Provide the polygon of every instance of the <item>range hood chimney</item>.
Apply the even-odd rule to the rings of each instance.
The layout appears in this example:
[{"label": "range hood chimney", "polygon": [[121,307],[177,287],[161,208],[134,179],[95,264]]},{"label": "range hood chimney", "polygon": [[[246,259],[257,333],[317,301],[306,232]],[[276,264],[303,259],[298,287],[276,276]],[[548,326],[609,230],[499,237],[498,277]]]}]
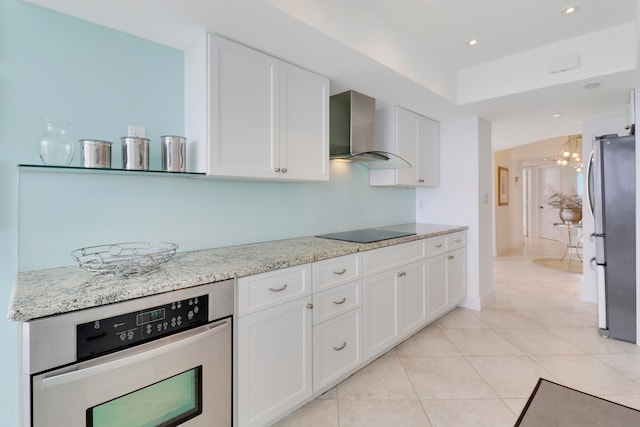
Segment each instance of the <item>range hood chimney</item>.
[{"label": "range hood chimney", "polygon": [[394,169],[411,167],[409,162],[394,154],[375,149],[375,99],[355,91],[347,91],[330,97],[330,159],[339,159],[350,162],[357,162],[371,169]]}]

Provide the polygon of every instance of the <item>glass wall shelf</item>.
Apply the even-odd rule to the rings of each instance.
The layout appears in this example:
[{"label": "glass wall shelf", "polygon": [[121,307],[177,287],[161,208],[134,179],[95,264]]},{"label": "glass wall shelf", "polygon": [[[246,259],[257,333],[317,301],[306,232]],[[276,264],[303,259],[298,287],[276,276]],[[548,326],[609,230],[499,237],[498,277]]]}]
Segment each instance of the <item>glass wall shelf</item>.
[{"label": "glass wall shelf", "polygon": [[32,164],[17,164],[20,171],[45,172],[79,173],[100,174],[138,175],[153,176],[175,177],[192,178],[198,178],[206,176],[206,173],[186,172],[170,172],[158,170],[134,170],[115,168],[87,168],[79,166],[59,166]]}]

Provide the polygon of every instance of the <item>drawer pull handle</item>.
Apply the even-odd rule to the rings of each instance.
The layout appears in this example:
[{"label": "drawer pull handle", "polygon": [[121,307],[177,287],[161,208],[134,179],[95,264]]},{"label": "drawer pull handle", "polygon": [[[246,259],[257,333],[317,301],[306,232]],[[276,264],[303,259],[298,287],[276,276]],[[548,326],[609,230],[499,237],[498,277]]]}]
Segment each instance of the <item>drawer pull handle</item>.
[{"label": "drawer pull handle", "polygon": [[308,303],[306,307],[309,309],[313,309],[313,305],[312,303]]},{"label": "drawer pull handle", "polygon": [[452,255],[450,255],[447,257],[449,260],[454,259],[454,256]]},{"label": "drawer pull handle", "polygon": [[282,170],[279,168],[275,168],[274,171],[278,173]]},{"label": "drawer pull handle", "polygon": [[339,305],[340,305],[346,302],[346,297],[343,297],[343,299],[339,301],[333,301],[334,304]]},{"label": "drawer pull handle", "polygon": [[461,241],[461,239],[456,239],[454,240],[456,243],[460,243]]},{"label": "drawer pull handle", "polygon": [[336,351],[340,351],[344,349],[346,347],[347,343],[346,342],[342,342],[344,343],[339,347],[334,347],[332,348]]},{"label": "drawer pull handle", "polygon": [[282,287],[278,288],[269,288],[270,291],[275,292],[281,292],[285,290],[288,286],[289,285],[285,284]]},{"label": "drawer pull handle", "polygon": [[407,273],[403,271],[398,273],[397,272],[397,277],[402,277],[406,276]]},{"label": "drawer pull handle", "polygon": [[334,271],[333,273],[337,275],[341,275],[347,272],[346,268],[344,268],[340,271]]},{"label": "drawer pull handle", "polygon": [[438,244],[434,246],[437,248],[442,248],[443,246],[443,244]]},{"label": "drawer pull handle", "polygon": [[282,170],[280,170],[284,173],[287,173],[288,172],[287,168],[282,168]]}]

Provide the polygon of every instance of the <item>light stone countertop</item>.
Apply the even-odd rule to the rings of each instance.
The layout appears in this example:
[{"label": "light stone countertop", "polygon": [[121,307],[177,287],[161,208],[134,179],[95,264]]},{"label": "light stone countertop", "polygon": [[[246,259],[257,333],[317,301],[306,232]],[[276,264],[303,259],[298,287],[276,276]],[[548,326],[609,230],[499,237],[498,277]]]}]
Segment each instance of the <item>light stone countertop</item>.
[{"label": "light stone countertop", "polygon": [[11,321],[27,321],[39,318],[171,291],[238,277],[246,276],[354,253],[465,230],[469,227],[431,224],[405,224],[378,228],[386,230],[415,232],[415,235],[366,244],[355,243],[314,237],[305,237],[177,253],[169,262],[151,273],[125,278],[114,278],[95,276],[76,266],[23,272],[19,272],[13,287],[7,318]]}]

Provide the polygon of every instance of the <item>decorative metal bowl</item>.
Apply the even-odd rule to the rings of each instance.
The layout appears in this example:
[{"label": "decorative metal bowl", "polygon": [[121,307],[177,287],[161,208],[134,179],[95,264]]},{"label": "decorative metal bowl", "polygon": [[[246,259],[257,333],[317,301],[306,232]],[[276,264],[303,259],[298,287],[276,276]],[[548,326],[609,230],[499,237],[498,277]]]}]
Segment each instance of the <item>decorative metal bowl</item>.
[{"label": "decorative metal bowl", "polygon": [[568,208],[561,208],[559,212],[559,216],[561,220],[565,223],[579,223],[582,218],[582,209]]},{"label": "decorative metal bowl", "polygon": [[131,275],[148,273],[169,261],[176,253],[178,245],[174,243],[160,242],[133,242],[129,243],[121,243],[93,246],[74,250],[71,254],[78,265],[93,274],[97,275],[126,277]]}]

